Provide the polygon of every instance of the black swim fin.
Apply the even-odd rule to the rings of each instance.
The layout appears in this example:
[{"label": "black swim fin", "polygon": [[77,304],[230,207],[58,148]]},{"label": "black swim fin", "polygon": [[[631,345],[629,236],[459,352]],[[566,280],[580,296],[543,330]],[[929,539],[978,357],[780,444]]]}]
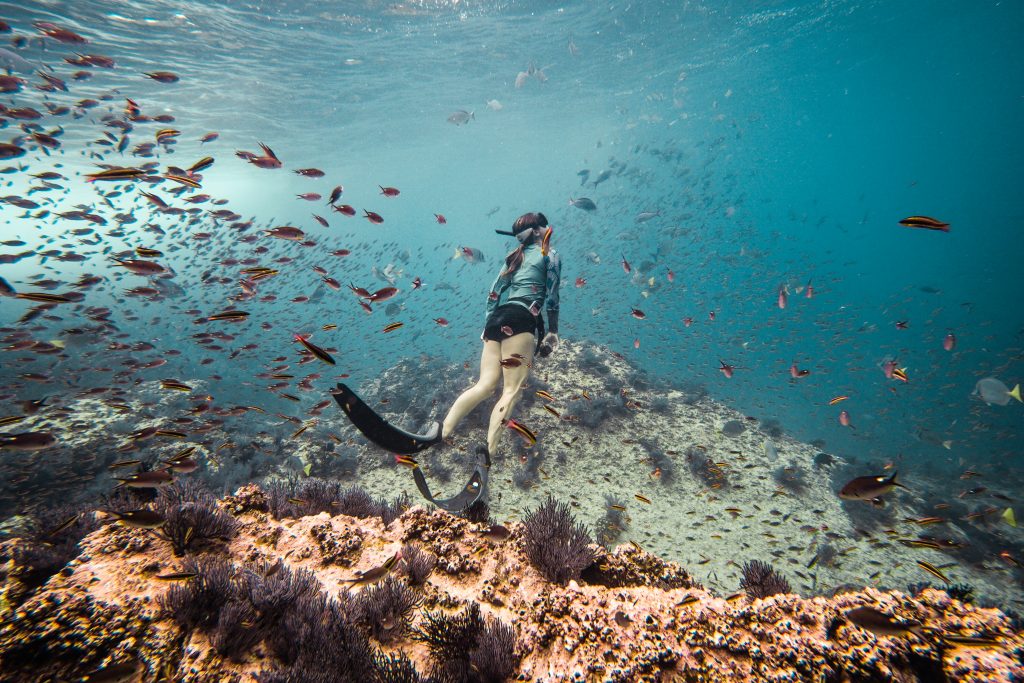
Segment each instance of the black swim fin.
[{"label": "black swim fin", "polygon": [[425,499],[448,512],[457,514],[462,512],[487,495],[487,489],[490,464],[490,458],[486,447],[478,447],[473,473],[463,489],[460,493],[448,499],[440,500],[434,498],[426,482],[424,474],[417,464],[413,463],[413,475],[418,488]]},{"label": "black swim fin", "polygon": [[346,385],[339,383],[336,390],[331,393],[356,428],[373,443],[392,453],[407,455],[419,452],[442,442],[441,423],[436,423],[430,431],[422,435],[413,434],[392,425],[377,414]]}]

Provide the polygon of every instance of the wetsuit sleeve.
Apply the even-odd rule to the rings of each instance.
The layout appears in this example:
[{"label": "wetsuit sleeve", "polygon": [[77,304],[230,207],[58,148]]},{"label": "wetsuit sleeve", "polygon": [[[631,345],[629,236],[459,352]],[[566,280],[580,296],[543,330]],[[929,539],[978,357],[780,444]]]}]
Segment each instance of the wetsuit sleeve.
[{"label": "wetsuit sleeve", "polygon": [[553,313],[557,315],[559,311],[560,299],[559,289],[560,285],[561,261],[558,252],[552,251],[548,258],[546,281],[546,308],[549,313]]},{"label": "wetsuit sleeve", "polygon": [[488,292],[487,296],[485,321],[490,318],[491,315],[498,305],[499,296],[492,296],[492,293],[500,293],[500,286],[503,281],[501,273],[497,277]]}]

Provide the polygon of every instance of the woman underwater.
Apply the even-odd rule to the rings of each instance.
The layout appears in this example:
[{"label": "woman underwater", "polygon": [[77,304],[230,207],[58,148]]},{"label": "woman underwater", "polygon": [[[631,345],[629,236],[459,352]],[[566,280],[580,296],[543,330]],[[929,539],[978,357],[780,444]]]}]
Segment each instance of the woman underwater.
[{"label": "woman underwater", "polygon": [[[511,231],[496,231],[516,237],[520,245],[509,254],[488,295],[484,328],[481,337],[484,345],[478,381],[458,397],[444,419],[424,435],[411,434],[391,425],[378,416],[345,385],[339,384],[333,396],[356,427],[372,441],[383,448],[403,455],[398,460],[412,468],[418,488],[427,499],[446,510],[459,512],[485,496],[491,456],[495,454],[506,424],[527,380],[536,352],[545,357],[558,347],[559,293],[561,265],[559,255],[548,247],[552,231],[544,214],[538,212],[523,214],[514,223]],[[484,400],[493,395],[500,378],[503,384],[502,393],[491,413],[486,444],[476,447],[474,473],[462,491],[450,500],[435,500],[416,461],[408,456],[437,444],[454,433],[462,419]],[[547,310],[547,330],[541,313],[542,308]]]}]

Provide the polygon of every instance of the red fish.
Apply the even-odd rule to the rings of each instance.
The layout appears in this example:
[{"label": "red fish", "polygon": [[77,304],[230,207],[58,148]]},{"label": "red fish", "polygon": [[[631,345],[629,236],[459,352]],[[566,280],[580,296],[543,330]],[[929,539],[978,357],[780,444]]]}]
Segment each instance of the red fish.
[{"label": "red fish", "polygon": [[711,310],[713,311],[709,311],[709,320],[711,321],[715,321],[716,317],[715,311]]},{"label": "red fish", "polygon": [[372,223],[376,224],[380,224],[384,222],[382,216],[374,212],[370,211],[364,209],[364,217],[368,219]]},{"label": "red fish", "polygon": [[333,204],[340,198],[344,190],[343,186],[339,185],[334,188],[331,193],[329,197],[328,203]]},{"label": "red fish", "polygon": [[330,226],[327,220],[319,215],[313,214],[313,218],[321,225],[326,228]]},{"label": "red fish", "polygon": [[379,186],[381,190],[381,194],[387,197],[393,197],[398,196],[401,192],[396,188],[390,187]]},{"label": "red fish", "polygon": [[440,318],[435,318],[434,321],[437,324],[441,326],[446,326],[449,324],[448,320],[442,317]]},{"label": "red fish", "polygon": [[794,361],[790,368],[791,377],[795,379],[805,377],[810,375],[810,371],[805,369],[798,369],[796,362]]},{"label": "red fish", "polygon": [[853,427],[849,413],[845,410],[842,410],[840,413],[838,418],[839,422],[842,426],[849,427],[853,428]]},{"label": "red fish", "polygon": [[444,215],[435,213],[434,215],[437,223],[440,224],[445,224],[448,222],[447,221]]},{"label": "red fish", "polygon": [[631,308],[631,314],[634,318],[642,320],[646,318],[646,314],[642,311],[638,309]]},{"label": "red fish", "polygon": [[317,201],[321,199],[321,195],[317,193],[310,192],[296,195],[298,199],[299,198],[308,201]]},{"label": "red fish", "polygon": [[299,175],[306,177],[315,178],[319,178],[325,175],[323,171],[319,169],[313,168],[305,168],[303,169],[296,169],[294,172]]},{"label": "red fish", "polygon": [[417,289],[421,287],[422,283],[421,278],[417,277],[413,280],[412,284],[413,288]]},{"label": "red fish", "polygon": [[956,339],[954,334],[950,330],[947,334],[943,340],[943,346],[944,350],[949,351],[954,350],[956,343]]},{"label": "red fish", "polygon": [[732,378],[735,370],[738,366],[727,364],[722,360],[720,358],[720,370],[726,378]]},{"label": "red fish", "polygon": [[684,326],[688,327],[692,325],[694,321],[692,317],[685,317],[683,320]]},{"label": "red fish", "polygon": [[365,289],[360,287],[356,287],[350,283],[349,287],[357,297],[369,299],[371,295],[369,291]]},{"label": "red fish", "polygon": [[631,267],[630,265],[623,255],[622,258],[622,266],[625,273],[628,274],[631,272]]},{"label": "red fish", "polygon": [[814,291],[811,280],[809,280],[806,286],[805,291],[805,295],[807,299],[813,298]]},{"label": "red fish", "polygon": [[63,43],[76,44],[88,43],[87,39],[67,29],[61,27],[49,22],[37,21],[32,25],[45,35]]},{"label": "red fish", "polygon": [[586,279],[582,277],[578,277],[575,281],[575,285],[577,288],[581,288],[586,285],[587,281]]},{"label": "red fish", "polygon": [[332,205],[332,208],[337,212],[347,216],[354,216],[356,212],[355,208],[350,205],[345,204],[340,206],[336,205]]},{"label": "red fish", "polygon": [[174,83],[179,80],[179,76],[171,72],[163,71],[157,71],[153,72],[148,72],[143,75],[162,83]]},{"label": "red fish", "polygon": [[785,309],[788,301],[788,293],[786,289],[785,285],[780,285],[778,292],[777,304],[779,309]]},{"label": "red fish", "polygon": [[670,283],[674,282],[675,277],[674,272],[670,269],[668,269],[667,274],[667,278]]},{"label": "red fish", "polygon": [[895,324],[896,329],[898,329],[903,330],[908,329],[908,321],[896,321]]},{"label": "red fish", "polygon": [[397,288],[389,286],[381,289],[366,297],[370,303],[379,303],[388,300],[400,292]]},{"label": "red fish", "polygon": [[634,344],[633,344],[635,349],[639,349],[640,347],[640,340],[641,339],[637,338],[634,340]]}]

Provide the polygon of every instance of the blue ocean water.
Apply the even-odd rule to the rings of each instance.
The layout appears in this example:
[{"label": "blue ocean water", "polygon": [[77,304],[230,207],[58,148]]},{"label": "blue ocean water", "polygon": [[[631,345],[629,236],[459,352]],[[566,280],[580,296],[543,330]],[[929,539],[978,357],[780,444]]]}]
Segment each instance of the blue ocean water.
[{"label": "blue ocean water", "polygon": [[[13,71],[29,82],[0,102],[45,113],[39,120],[3,119],[2,141],[25,139],[27,124],[59,135],[59,150],[27,142],[27,154],[5,162],[2,196],[30,198],[39,208],[1,204],[4,240],[26,242],[0,254],[32,253],[0,267],[0,276],[21,292],[48,278],[57,294],[88,273],[102,277],[79,304],[66,304],[19,324],[32,302],[0,298],[0,325],[39,340],[70,339],[67,330],[93,326],[82,307],[109,307],[114,326],[57,356],[5,351],[0,372],[11,414],[23,400],[168,377],[203,379],[219,403],[261,404],[268,412],[298,412],[256,375],[297,357],[296,332],[337,350],[338,369],[358,385],[403,358],[427,356],[475,363],[486,293],[510,240],[494,233],[528,210],[548,214],[563,261],[562,336],[602,344],[667,382],[703,382],[712,396],[842,456],[917,469],[1019,473],[1022,405],[989,406],[970,396],[978,379],[993,375],[1012,387],[1023,379],[1024,327],[1017,274],[1024,252],[1019,182],[1024,173],[1021,82],[1024,8],[1014,2],[494,2],[187,2],[0,3],[0,17],[13,28],[2,48],[67,82],[68,92],[43,92],[33,71]],[[86,183],[98,163],[189,166],[207,154],[215,159],[200,189],[254,225],[243,231],[200,211],[195,222],[154,212],[133,184]],[[175,293],[154,301],[124,294],[148,280],[112,266],[108,256],[139,246],[163,249]],[[247,258],[259,246],[258,263],[280,269],[244,307],[251,319],[217,328],[193,322],[232,306],[240,268],[223,260]],[[124,155],[113,150],[104,116],[121,116],[129,97],[149,116],[172,115],[172,123],[135,124]],[[346,285],[379,289],[391,265],[400,310],[364,312]],[[338,186],[358,214],[351,218],[295,196]],[[259,151],[258,141],[275,150],[283,169],[259,169],[236,157],[235,150]],[[181,131],[176,141],[139,158],[131,151],[164,126]],[[78,204],[108,220],[89,234],[72,233],[93,224],[56,218]],[[951,223],[950,233],[901,227],[898,220],[919,213]],[[317,246],[268,238],[259,231],[281,225],[299,226]],[[60,43],[32,26],[49,21],[87,38],[87,44]],[[114,58],[113,69],[68,65],[76,52]],[[234,336],[211,351],[190,337],[206,329]],[[880,365],[889,358],[907,369],[907,383],[886,379]],[[30,174],[56,169],[67,178],[46,190]],[[165,84],[144,77],[149,71],[174,71],[181,80]],[[462,246],[482,251],[483,263],[452,258]],[[184,209],[168,180],[151,190]],[[327,289],[312,265],[321,266],[343,289]],[[168,363],[152,370],[123,365],[162,358]],[[587,213],[568,202],[589,197],[599,208]],[[326,172],[321,180],[291,173],[311,166]],[[474,114],[464,126],[447,120],[460,109]],[[718,371],[720,360],[739,367],[731,380]],[[794,381],[788,370],[794,362],[811,375]],[[385,217],[379,226],[362,218],[364,208]],[[117,228],[117,213],[132,213],[136,221]],[[65,115],[47,113],[46,103],[71,107]],[[949,331],[958,339],[953,353],[941,346]],[[780,286],[790,290],[786,309],[777,307]],[[140,351],[109,347],[140,342],[153,346]],[[399,197],[383,197],[379,185],[400,188]],[[838,424],[845,407],[856,429]],[[405,327],[383,335],[384,325],[398,321]]]}]

